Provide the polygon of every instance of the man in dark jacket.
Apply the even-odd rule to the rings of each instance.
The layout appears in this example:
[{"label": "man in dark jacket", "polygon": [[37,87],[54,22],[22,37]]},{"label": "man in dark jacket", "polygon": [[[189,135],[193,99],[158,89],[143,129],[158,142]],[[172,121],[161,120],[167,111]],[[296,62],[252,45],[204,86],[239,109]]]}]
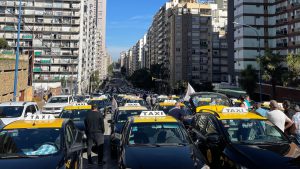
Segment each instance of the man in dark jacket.
[{"label": "man in dark jacket", "polygon": [[170,109],[168,115],[169,115],[177,119],[178,120],[183,121],[185,114],[183,109],[182,111],[180,104],[182,103],[178,102],[176,103],[174,108]]},{"label": "man in dark jacket", "polygon": [[104,135],[103,135],[105,130],[104,125],[104,120],[103,116],[98,110],[98,106],[96,105],[92,105],[92,110],[88,112],[87,116],[85,120],[86,132],[88,142],[87,143],[88,149],[87,147],[88,162],[89,164],[93,164],[92,158],[91,156],[91,152],[93,144],[94,143],[95,143],[97,147],[98,157],[98,165],[102,166],[102,165],[106,163],[103,160],[104,137]]}]

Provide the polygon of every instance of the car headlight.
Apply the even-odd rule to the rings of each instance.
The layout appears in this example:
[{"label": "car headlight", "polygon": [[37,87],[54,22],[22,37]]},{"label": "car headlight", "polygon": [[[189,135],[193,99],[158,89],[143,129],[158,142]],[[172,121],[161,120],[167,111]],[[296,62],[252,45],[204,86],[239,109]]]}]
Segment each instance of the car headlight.
[{"label": "car headlight", "polygon": [[201,169],[210,169],[210,167],[209,166],[205,164]]}]

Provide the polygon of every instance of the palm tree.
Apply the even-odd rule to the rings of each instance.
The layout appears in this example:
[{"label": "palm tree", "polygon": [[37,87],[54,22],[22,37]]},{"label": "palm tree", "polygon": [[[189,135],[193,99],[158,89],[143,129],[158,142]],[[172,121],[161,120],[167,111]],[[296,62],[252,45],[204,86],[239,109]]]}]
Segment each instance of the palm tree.
[{"label": "palm tree", "polygon": [[241,78],[239,80],[239,84],[241,85],[242,89],[246,91],[250,96],[251,97],[253,97],[255,89],[257,88],[257,84],[258,78],[256,71],[252,66],[253,65],[248,65],[246,69],[244,69],[241,73]]},{"label": "palm tree", "polygon": [[262,67],[262,71],[263,75],[262,76],[263,80],[267,81],[267,82],[271,83],[272,87],[272,95],[273,99],[276,99],[276,88],[277,84],[281,84],[282,82],[282,78],[285,72],[286,72],[283,66],[283,57],[278,53],[272,53],[268,48],[265,52],[264,56],[258,58],[258,61]]}]

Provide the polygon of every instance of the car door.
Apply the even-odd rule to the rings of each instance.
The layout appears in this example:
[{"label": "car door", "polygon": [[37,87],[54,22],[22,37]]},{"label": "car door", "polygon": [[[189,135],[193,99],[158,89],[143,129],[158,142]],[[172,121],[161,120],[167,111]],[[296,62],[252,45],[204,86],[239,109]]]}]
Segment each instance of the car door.
[{"label": "car door", "polygon": [[206,138],[206,144],[205,152],[202,153],[206,156],[207,160],[212,167],[213,168],[219,168],[223,166],[224,165],[223,161],[222,152],[224,148],[224,143],[221,134],[222,132],[219,130],[218,125],[216,118],[212,115],[207,115],[207,121],[204,132],[203,133]]},{"label": "car door", "polygon": [[82,150],[77,150],[75,151],[71,150],[75,144],[82,144],[82,135],[80,138],[80,132],[77,130],[72,122],[68,122],[66,125],[65,132],[65,143],[67,151],[66,157],[64,158],[65,160],[66,167],[69,168],[76,169],[81,167],[82,165]]}]

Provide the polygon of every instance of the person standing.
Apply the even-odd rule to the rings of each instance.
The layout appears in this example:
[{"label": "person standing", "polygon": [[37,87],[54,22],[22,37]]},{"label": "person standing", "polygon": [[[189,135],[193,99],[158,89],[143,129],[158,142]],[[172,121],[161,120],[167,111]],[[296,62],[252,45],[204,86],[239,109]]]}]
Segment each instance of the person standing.
[{"label": "person standing", "polygon": [[91,156],[91,152],[93,145],[93,143],[95,143],[97,147],[98,159],[98,165],[101,166],[105,164],[104,160],[103,162],[104,141],[104,135],[103,135],[105,130],[104,125],[104,120],[103,116],[98,110],[98,109],[97,105],[92,105],[92,110],[88,112],[87,116],[85,120],[86,131],[87,139],[88,140],[87,143],[88,148],[87,149],[88,160],[88,164],[93,164],[92,158]]},{"label": "person standing", "polygon": [[294,109],[296,113],[293,115],[292,119],[295,125],[294,131],[292,132],[295,136],[297,141],[298,141],[298,144],[300,144],[300,108],[297,104],[296,106],[295,104]]},{"label": "person standing", "polygon": [[169,110],[168,116],[169,115],[177,119],[178,120],[183,121],[185,113],[184,114],[184,110],[181,109],[180,102],[176,102],[175,105],[175,107]]},{"label": "person standing", "polygon": [[284,113],[286,114],[287,118],[288,116],[291,120],[292,119],[294,114],[295,114],[295,109],[294,111],[291,107],[291,105],[290,101],[286,100],[283,102]]},{"label": "person standing", "polygon": [[267,113],[267,118],[279,128],[284,132],[284,131],[293,125],[293,124],[292,120],[285,115],[279,108],[280,108],[278,104],[275,100],[271,100],[270,103],[270,110],[272,110]]}]

